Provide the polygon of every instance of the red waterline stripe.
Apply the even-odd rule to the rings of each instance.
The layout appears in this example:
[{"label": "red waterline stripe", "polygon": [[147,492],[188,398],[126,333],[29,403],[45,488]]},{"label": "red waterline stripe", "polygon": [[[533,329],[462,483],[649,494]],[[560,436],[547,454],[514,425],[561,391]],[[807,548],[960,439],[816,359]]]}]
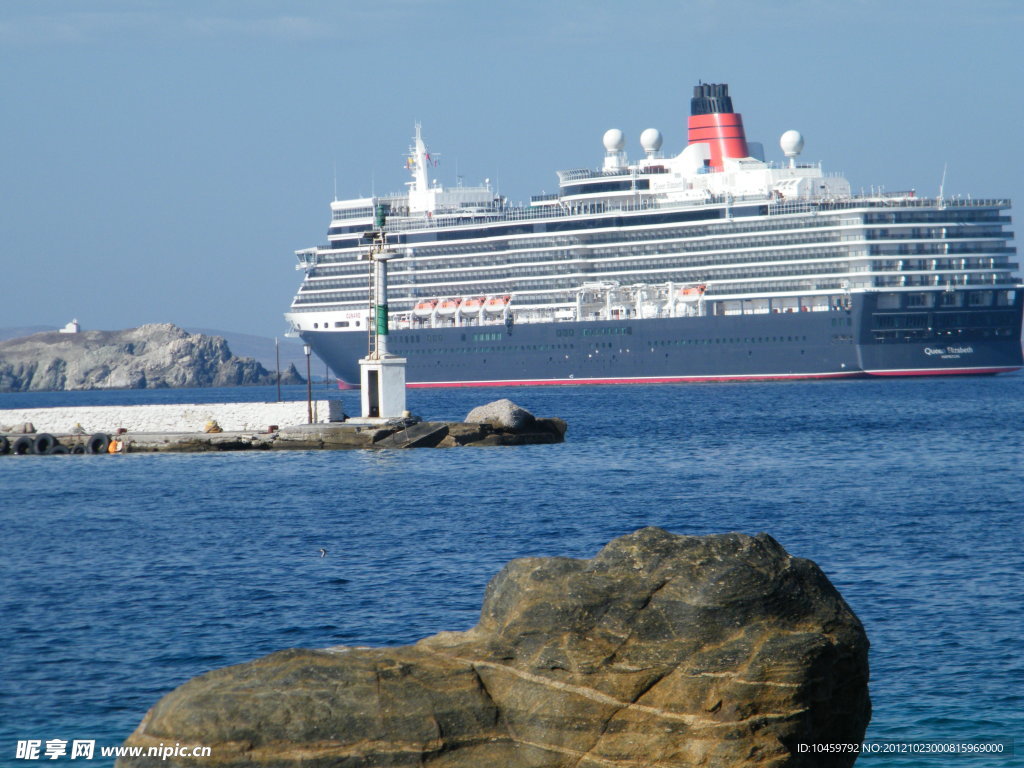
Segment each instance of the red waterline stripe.
[{"label": "red waterline stripe", "polygon": [[679,377],[615,378],[589,378],[522,380],[468,381],[434,382],[407,382],[407,388],[439,388],[499,386],[585,385],[618,384],[641,384],[749,381],[772,381],[801,379],[846,378],[864,376],[861,371],[812,374],[743,375],[729,376]]},{"label": "red waterline stripe", "polygon": [[[970,375],[992,374],[1017,371],[1021,367],[999,367],[993,368],[943,369],[903,369],[812,374],[740,375],[732,376],[680,377],[618,378],[588,379],[584,378],[560,379],[427,382],[407,382],[407,388],[440,388],[563,385],[639,384],[750,381],[771,381],[807,379],[845,378],[862,377],[866,375],[879,376],[925,376],[963,374]],[[358,385],[347,385],[347,388],[358,389]]]}]

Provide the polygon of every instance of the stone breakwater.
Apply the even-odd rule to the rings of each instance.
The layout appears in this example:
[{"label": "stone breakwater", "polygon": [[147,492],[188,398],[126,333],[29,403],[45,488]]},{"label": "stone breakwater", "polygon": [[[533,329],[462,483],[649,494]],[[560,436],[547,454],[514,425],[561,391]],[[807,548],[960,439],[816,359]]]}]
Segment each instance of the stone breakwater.
[{"label": "stone breakwater", "polygon": [[[143,389],[189,387],[210,387],[267,384],[276,382],[276,374],[269,372],[253,359],[233,356],[224,338],[189,333],[172,324],[154,324],[121,331],[88,331],[77,333],[48,332],[0,342],[0,391],[45,391],[111,389]],[[282,377],[283,383],[300,383],[304,381],[292,366]]]},{"label": "stone breakwater", "polygon": [[[31,424],[36,433],[72,434],[80,430],[86,433],[104,432],[114,435],[120,428],[130,433],[202,433],[209,422],[215,422],[225,432],[245,431],[266,432],[268,427],[301,424],[307,422],[307,402],[184,404],[153,404],[126,406],[62,407],[0,410],[0,433],[20,433],[24,424]],[[314,421],[330,421],[343,419],[340,401],[318,400],[313,402]]]},{"label": "stone breakwater", "polygon": [[0,455],[87,453],[194,452],[253,450],[396,449],[425,447],[498,446],[562,443],[567,429],[566,422],[556,418],[538,418],[506,399],[473,410],[464,422],[425,422],[412,417],[400,419],[346,419],[340,401],[322,400],[313,402],[313,423],[305,423],[309,416],[305,402],[119,406],[74,408],[16,409],[0,411]]},{"label": "stone breakwater", "polygon": [[637,768],[642,765],[681,768],[838,768],[852,765],[856,755],[807,752],[801,744],[861,743],[869,718],[867,639],[861,624],[821,570],[811,561],[792,557],[769,535],[678,536],[651,527],[612,541],[592,559],[531,558],[512,561],[488,584],[478,625],[466,632],[444,632],[403,648],[334,647],[321,650],[288,649],[251,662],[210,672],[185,683],[155,704],[125,744],[145,750],[175,743],[209,746],[212,754],[199,760],[154,757],[120,758],[119,768],[198,765],[221,768],[306,766],[476,768]]}]

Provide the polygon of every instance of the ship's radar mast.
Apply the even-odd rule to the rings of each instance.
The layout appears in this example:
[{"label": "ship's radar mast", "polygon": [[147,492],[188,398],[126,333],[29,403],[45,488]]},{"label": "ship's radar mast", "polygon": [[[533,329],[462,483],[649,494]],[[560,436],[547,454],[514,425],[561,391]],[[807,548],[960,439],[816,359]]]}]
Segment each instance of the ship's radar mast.
[{"label": "ship's radar mast", "polygon": [[421,124],[417,122],[415,128],[414,144],[410,148],[406,164],[413,177],[413,181],[407,182],[410,210],[416,212],[428,212],[433,211],[437,192],[443,191],[438,185],[431,189],[428,168],[437,165],[436,157],[429,152],[423,140],[421,130]]},{"label": "ship's radar mast", "polygon": [[655,128],[648,128],[641,133],[640,140],[641,145],[645,152],[647,158],[652,159],[657,158],[663,143],[663,138],[661,132]]},{"label": "ship's radar mast", "polygon": [[414,180],[410,183],[413,192],[426,192],[429,187],[429,181],[427,169],[430,159],[421,132],[421,123],[417,122],[415,128],[414,145],[410,149],[410,156],[407,163]]},{"label": "ship's radar mast", "polygon": [[624,151],[625,143],[625,136],[622,130],[614,128],[606,131],[603,137],[603,142],[606,152],[604,163],[604,170],[618,170],[626,166],[626,160]]},{"label": "ship's radar mast", "polygon": [[804,139],[801,133],[795,130],[787,130],[780,138],[780,146],[783,152],[788,159],[790,167],[795,167],[796,162],[796,158],[801,152],[804,146]]}]

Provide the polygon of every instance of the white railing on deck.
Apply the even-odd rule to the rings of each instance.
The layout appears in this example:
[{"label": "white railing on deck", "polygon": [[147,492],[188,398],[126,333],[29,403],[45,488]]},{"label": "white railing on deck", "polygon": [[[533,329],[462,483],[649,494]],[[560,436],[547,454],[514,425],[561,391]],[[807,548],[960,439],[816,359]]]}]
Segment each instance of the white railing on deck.
[{"label": "white railing on deck", "polygon": [[716,195],[706,200],[666,203],[642,196],[631,201],[580,203],[569,206],[564,204],[534,207],[511,207],[494,213],[474,214],[454,211],[400,221],[391,220],[391,231],[397,233],[444,227],[554,219],[569,216],[588,216],[645,211],[665,212],[692,209],[722,208],[726,210],[753,204],[767,205],[768,216],[811,212],[829,213],[833,211],[866,208],[947,208],[986,207],[1009,208],[1009,199],[943,199],[877,195],[839,199],[780,201],[761,195],[732,196]]}]

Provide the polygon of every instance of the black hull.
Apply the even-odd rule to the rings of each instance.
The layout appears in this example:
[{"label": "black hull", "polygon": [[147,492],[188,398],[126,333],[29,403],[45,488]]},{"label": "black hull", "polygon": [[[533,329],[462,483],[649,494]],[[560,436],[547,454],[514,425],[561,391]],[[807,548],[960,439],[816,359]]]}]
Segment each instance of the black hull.
[{"label": "black hull", "polygon": [[[989,374],[1017,370],[1023,366],[1020,339],[1020,297],[1014,307],[1016,335],[998,338],[980,331],[965,334],[894,337],[874,332],[877,322],[872,301],[855,301],[850,310],[584,322],[562,322],[393,330],[389,336],[389,352],[407,358],[406,379],[409,387],[495,386],[556,384],[651,383],[961,374]],[[353,385],[359,382],[358,360],[367,353],[367,336],[361,332],[301,332],[302,337],[341,380]]]}]

